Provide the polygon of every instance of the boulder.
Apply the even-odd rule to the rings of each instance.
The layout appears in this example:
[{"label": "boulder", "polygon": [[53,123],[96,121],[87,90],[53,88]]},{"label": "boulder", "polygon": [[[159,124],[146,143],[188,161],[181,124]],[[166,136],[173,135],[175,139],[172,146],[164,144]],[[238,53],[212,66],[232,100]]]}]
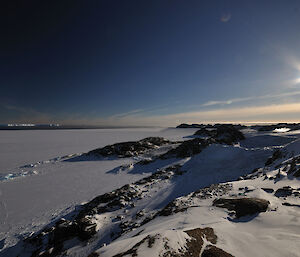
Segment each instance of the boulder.
[{"label": "boulder", "polygon": [[274,195],[277,197],[284,197],[291,196],[293,192],[293,188],[290,187],[290,186],[287,186],[277,189]]},{"label": "boulder", "polygon": [[268,193],[273,193],[274,191],[274,189],[270,188],[260,188],[263,190]]},{"label": "boulder", "polygon": [[87,240],[91,238],[95,233],[96,235],[96,228],[97,224],[92,222],[89,218],[85,217],[83,218],[81,218],[78,222],[79,229],[79,233],[78,235],[81,240]]},{"label": "boulder", "polygon": [[263,199],[255,198],[247,198],[227,199],[222,198],[214,200],[213,205],[217,207],[224,208],[225,208],[231,211],[235,211],[237,219],[238,218],[248,215],[253,215],[257,213],[264,212],[268,209],[269,201]]}]

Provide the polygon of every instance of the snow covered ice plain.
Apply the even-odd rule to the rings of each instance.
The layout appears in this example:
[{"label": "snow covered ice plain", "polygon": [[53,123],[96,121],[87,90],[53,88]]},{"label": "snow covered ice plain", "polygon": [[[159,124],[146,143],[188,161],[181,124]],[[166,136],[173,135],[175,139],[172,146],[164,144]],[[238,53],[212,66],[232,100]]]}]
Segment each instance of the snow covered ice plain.
[{"label": "snow covered ice plain", "polygon": [[[6,247],[17,242],[19,234],[27,234],[39,229],[53,219],[68,212],[77,205],[92,198],[97,195],[110,191],[123,185],[137,180],[146,175],[140,174],[129,174],[125,172],[117,175],[107,172],[114,168],[131,161],[126,159],[82,162],[62,162],[60,157],[86,152],[92,149],[119,142],[140,139],[149,136],[162,136],[171,140],[179,140],[196,130],[184,130],[153,128],[140,128],[138,129],[108,129],[86,130],[40,130],[18,131],[0,131],[0,234],[0,241],[6,238],[5,243]],[[35,174],[35,176],[25,176]]]},{"label": "snow covered ice plain", "polygon": [[[242,130],[246,138],[232,145],[213,142],[188,156],[178,156],[170,155],[165,158],[157,158],[172,149],[176,149],[182,140],[193,140],[196,129],[155,129],[72,130],[68,131],[4,131],[0,133],[1,180],[0,185],[0,256],[52,256],[56,255],[79,256],[140,256],[208,256],[210,250],[224,254],[215,256],[300,256],[300,217],[299,180],[290,170],[298,165],[297,156],[300,152],[300,131],[278,133],[249,130]],[[126,141],[139,140],[148,136],[163,137],[176,143],[162,145],[137,156],[123,158],[113,157],[97,158],[80,154],[106,145]],[[270,202],[266,211],[242,217],[234,217],[234,211],[218,207],[213,201],[220,197],[231,198],[247,197],[263,199]],[[75,222],[71,215],[77,215],[83,210],[90,223],[85,228],[92,229],[93,234],[79,240],[75,237],[63,235],[59,238],[63,243],[57,243],[58,234],[63,232],[62,227],[73,230]],[[22,238],[36,239],[35,243],[23,249]],[[54,235],[54,239],[47,242],[40,243],[41,234],[46,238]],[[191,252],[191,242],[196,242],[199,249],[195,252]],[[81,205],[102,194],[96,203]],[[53,231],[42,229],[48,224]],[[281,154],[273,154],[279,149]],[[33,232],[38,236],[29,236]],[[64,215],[67,220],[60,220]]]}]

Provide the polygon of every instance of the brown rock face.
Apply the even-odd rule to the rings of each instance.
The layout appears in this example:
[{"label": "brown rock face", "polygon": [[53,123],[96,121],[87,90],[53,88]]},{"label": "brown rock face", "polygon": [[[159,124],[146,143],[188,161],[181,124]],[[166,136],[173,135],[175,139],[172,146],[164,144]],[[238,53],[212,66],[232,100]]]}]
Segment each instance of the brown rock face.
[{"label": "brown rock face", "polygon": [[206,247],[201,256],[202,257],[232,257],[234,256],[217,247],[212,245],[210,245]]},{"label": "brown rock face", "polygon": [[[170,255],[170,256],[179,257],[199,257],[202,249],[203,247],[204,241],[202,240],[206,239],[209,243],[214,244],[218,243],[217,242],[217,237],[212,228],[208,227],[204,228],[198,228],[186,231],[183,232],[187,233],[192,239],[193,240],[188,241],[186,245],[186,251],[183,253]],[[208,245],[206,247],[201,255],[201,257],[233,257],[232,255],[217,247],[213,245]]]},{"label": "brown rock face", "polygon": [[189,236],[193,238],[193,240],[187,242],[187,247],[186,245],[187,251],[183,254],[178,256],[182,257],[186,257],[191,256],[191,257],[196,256],[198,257],[200,253],[203,246],[203,238],[206,238],[206,240],[214,244],[217,242],[217,237],[214,233],[214,229],[207,227],[207,228],[200,229],[202,228],[198,228],[191,230],[185,231]]}]

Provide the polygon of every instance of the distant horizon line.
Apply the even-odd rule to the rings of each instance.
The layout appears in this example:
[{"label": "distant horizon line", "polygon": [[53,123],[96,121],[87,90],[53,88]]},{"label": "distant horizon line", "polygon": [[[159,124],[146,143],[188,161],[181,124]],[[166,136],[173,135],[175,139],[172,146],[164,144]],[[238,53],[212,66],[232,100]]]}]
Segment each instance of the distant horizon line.
[{"label": "distant horizon line", "polygon": [[228,121],[226,122],[201,122],[197,123],[193,122],[188,123],[184,122],[173,126],[169,126],[153,125],[154,126],[144,125],[101,125],[71,124],[46,123],[4,123],[0,124],[0,130],[45,130],[49,129],[52,130],[75,129],[108,129],[129,128],[175,128],[182,124],[194,125],[198,124],[230,124],[249,125],[247,126],[256,125],[260,125],[267,124],[272,125],[280,124],[294,124],[300,123],[300,121],[287,122],[285,121],[277,121],[255,122],[250,121],[238,122],[232,122]]}]

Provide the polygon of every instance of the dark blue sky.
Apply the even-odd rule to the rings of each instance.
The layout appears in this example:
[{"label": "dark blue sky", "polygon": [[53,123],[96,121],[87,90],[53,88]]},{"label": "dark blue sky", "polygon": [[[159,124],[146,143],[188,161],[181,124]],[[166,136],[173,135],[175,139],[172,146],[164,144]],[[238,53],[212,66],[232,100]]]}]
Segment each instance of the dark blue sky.
[{"label": "dark blue sky", "polygon": [[132,1],[96,0],[89,1],[9,1],[9,5],[2,9],[1,19],[0,80],[1,85],[0,106],[0,123],[15,122],[55,122],[69,124],[78,124],[83,123],[109,125],[172,125],[180,122],[227,121],[292,121],[299,120],[300,108],[299,100],[300,56],[300,1],[198,1],[163,1]]}]

